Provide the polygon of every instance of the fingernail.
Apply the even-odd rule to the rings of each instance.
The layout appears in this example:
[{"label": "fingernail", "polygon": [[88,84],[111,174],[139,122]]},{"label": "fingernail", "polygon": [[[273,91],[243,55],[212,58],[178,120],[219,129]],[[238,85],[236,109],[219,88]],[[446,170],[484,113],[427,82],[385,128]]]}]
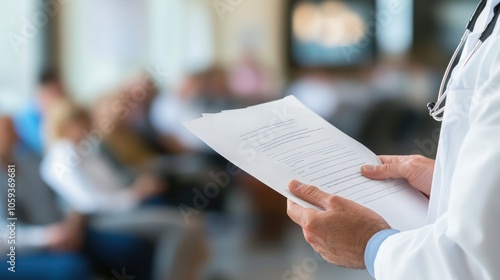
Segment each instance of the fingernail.
[{"label": "fingernail", "polygon": [[375,171],[375,166],[371,165],[365,165],[362,167],[364,172],[369,173],[374,173]]},{"label": "fingernail", "polygon": [[291,188],[297,189],[301,186],[304,185],[299,181],[294,179],[294,180],[291,181],[289,185],[290,185]]}]

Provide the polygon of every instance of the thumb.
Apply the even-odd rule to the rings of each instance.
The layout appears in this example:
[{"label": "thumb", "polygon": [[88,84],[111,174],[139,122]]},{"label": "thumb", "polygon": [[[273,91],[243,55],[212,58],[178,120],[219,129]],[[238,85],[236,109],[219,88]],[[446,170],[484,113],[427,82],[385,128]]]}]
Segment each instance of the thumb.
[{"label": "thumb", "polygon": [[314,186],[304,184],[296,180],[292,180],[289,184],[289,189],[293,194],[299,198],[312,204],[324,208],[322,209],[327,209],[328,205],[328,199],[331,195],[325,192]]},{"label": "thumb", "polygon": [[403,174],[401,174],[399,166],[399,164],[395,163],[388,163],[376,166],[370,165],[366,165],[362,166],[361,171],[362,175],[363,175],[368,178],[378,180],[388,179],[395,178],[403,178]]}]

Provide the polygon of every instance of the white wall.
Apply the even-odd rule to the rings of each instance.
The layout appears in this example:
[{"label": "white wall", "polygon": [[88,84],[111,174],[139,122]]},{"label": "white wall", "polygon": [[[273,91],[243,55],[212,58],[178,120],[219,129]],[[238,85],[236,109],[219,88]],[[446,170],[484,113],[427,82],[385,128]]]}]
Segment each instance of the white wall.
[{"label": "white wall", "polygon": [[12,114],[17,110],[35,93],[38,73],[41,67],[42,61],[41,53],[43,52],[41,44],[45,26],[45,20],[49,18],[46,13],[37,9],[37,2],[32,0],[20,0],[16,1],[0,1],[0,35],[2,39],[0,42],[0,114]]},{"label": "white wall", "polygon": [[127,0],[86,0],[84,1],[70,1],[64,8],[61,30],[62,56],[62,66],[69,89],[81,102],[91,102],[142,69],[148,69],[163,86],[174,86],[186,73],[213,63],[214,54],[213,45],[214,39],[209,1],[205,0]]},{"label": "white wall", "polygon": [[[217,61],[225,65],[230,65],[235,62],[240,55],[248,40],[255,42],[258,58],[268,67],[273,70],[276,77],[281,77],[284,75],[285,57],[285,36],[286,28],[284,18],[286,0],[218,0],[222,3],[236,3],[226,10],[220,10],[222,6],[218,6],[219,10],[213,4],[211,11],[214,18],[217,32],[216,49],[216,57]],[[216,4],[218,1],[206,0]]]},{"label": "white wall", "polygon": [[[61,23],[62,65],[70,91],[82,101],[90,102],[112,87],[126,79],[128,75],[144,67],[150,68],[161,74],[160,81],[164,86],[175,86],[186,73],[202,69],[214,64],[229,66],[234,64],[250,40],[255,48],[259,59],[265,67],[271,70],[273,76],[279,79],[284,74],[284,8],[285,0],[148,0],[128,0],[126,6],[121,0],[88,0],[84,1],[71,1],[65,5]],[[222,14],[215,3],[226,3],[230,9]]]}]

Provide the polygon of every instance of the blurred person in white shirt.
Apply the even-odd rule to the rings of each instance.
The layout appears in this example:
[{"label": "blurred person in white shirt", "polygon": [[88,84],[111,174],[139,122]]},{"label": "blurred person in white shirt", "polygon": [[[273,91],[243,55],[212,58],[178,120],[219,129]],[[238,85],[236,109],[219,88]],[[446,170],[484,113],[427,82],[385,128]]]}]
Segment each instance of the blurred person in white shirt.
[{"label": "blurred person in white shirt", "polygon": [[93,137],[99,133],[108,133],[112,130],[101,131],[102,127],[92,128],[90,118],[86,110],[68,100],[63,100],[56,104],[47,116],[45,126],[46,136],[49,144],[47,153],[41,165],[41,174],[45,181],[73,208],[82,213],[90,215],[90,224],[99,229],[113,230],[133,233],[151,240],[157,245],[154,273],[156,279],[195,279],[197,270],[205,259],[205,243],[195,230],[186,227],[179,211],[165,207],[144,205],[145,201],[162,193],[164,190],[160,180],[154,176],[145,174],[139,177],[132,185],[128,186],[115,171],[108,161],[97,152],[100,137]]}]

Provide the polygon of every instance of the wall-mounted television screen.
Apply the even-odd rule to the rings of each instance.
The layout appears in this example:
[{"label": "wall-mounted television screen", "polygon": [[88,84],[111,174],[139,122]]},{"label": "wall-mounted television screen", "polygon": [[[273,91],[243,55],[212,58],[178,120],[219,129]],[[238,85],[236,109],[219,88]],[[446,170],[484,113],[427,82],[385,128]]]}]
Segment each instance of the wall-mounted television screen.
[{"label": "wall-mounted television screen", "polygon": [[293,66],[300,67],[325,67],[325,68],[358,66],[373,61],[376,50],[377,21],[375,0],[291,0],[288,12],[289,58]]}]

